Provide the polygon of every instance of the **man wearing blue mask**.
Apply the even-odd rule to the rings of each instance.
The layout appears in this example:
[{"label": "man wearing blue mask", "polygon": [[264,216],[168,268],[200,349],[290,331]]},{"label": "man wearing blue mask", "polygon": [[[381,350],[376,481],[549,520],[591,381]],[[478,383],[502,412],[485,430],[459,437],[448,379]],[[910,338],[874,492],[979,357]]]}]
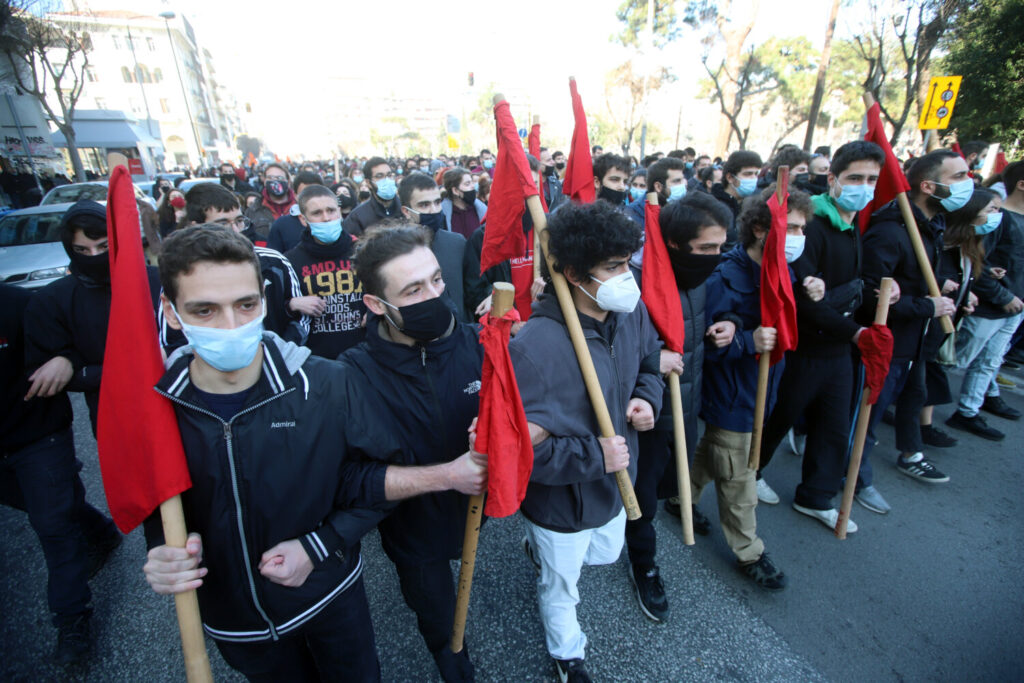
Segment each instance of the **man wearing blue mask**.
[{"label": "man wearing blue mask", "polygon": [[[777,405],[766,418],[757,481],[758,500],[766,504],[778,504],[779,497],[761,476],[780,443],[799,418],[806,414],[807,440],[803,456],[802,478],[794,496],[793,508],[833,529],[839,512],[832,503],[842,484],[851,422],[849,408],[855,385],[853,351],[865,329],[852,316],[863,300],[862,262],[858,214],[870,204],[885,158],[882,148],[869,141],[853,141],[838,148],[828,175],[828,192],[811,198],[814,215],[806,227],[803,253],[791,266],[798,281],[805,284],[809,277],[824,279],[825,299],[814,300],[803,287],[795,288],[799,346],[788,354]],[[889,506],[869,481],[858,488],[856,500],[873,511],[884,512]],[[851,521],[847,532],[858,527]]]},{"label": "man wearing blue mask", "polygon": [[[657,193],[659,203],[663,208],[668,202],[679,200],[687,194],[687,184],[684,176],[685,164],[681,159],[674,157],[666,157],[652,163],[646,170],[646,184],[647,192]],[[632,200],[626,207],[626,215],[642,228],[644,224],[646,192]],[[638,268],[641,262],[642,249],[633,257],[633,262]]]},{"label": "man wearing blue mask", "polygon": [[446,196],[442,202],[442,212],[445,217],[445,229],[458,233],[468,240],[484,220],[487,210],[487,205],[477,198],[478,186],[472,175],[466,168],[459,166],[445,172],[442,179]]},{"label": "man wearing blue mask", "polygon": [[441,210],[442,202],[440,189],[428,174],[414,172],[404,179],[399,191],[403,215],[407,221],[428,228],[432,236],[431,249],[441,266],[447,294],[455,305],[456,315],[460,322],[467,322],[471,320],[465,307],[464,292],[464,278],[480,278],[480,274],[469,272],[465,267],[466,239],[461,235],[444,228],[445,217]]},{"label": "man wearing blue mask", "polygon": [[265,305],[259,261],[249,241],[230,230],[202,225],[178,230],[165,242],[160,264],[161,300],[168,323],[182,331],[190,343],[167,358],[167,371],[155,390],[173,402],[193,486],[181,496],[189,535],[185,548],[166,546],[156,514],[145,522],[148,556],[143,572],[157,594],[174,594],[197,589],[205,629],[229,665],[253,680],[317,680],[320,672],[343,672],[349,680],[381,680],[362,572],[359,539],[386,515],[366,502],[385,475],[356,465],[355,454],[368,451],[381,458],[402,450],[392,432],[369,433],[356,427],[365,421],[363,404],[349,401],[353,390],[340,364],[311,356],[309,351],[262,329]]},{"label": "man wearing blue mask", "polygon": [[728,250],[737,240],[736,218],[740,212],[743,199],[754,194],[757,190],[758,176],[763,164],[762,159],[756,152],[742,150],[731,153],[723,166],[723,178],[721,183],[717,183],[712,186],[711,192],[713,196],[728,207],[733,215],[733,221],[729,227],[727,242],[724,250]]},{"label": "man wearing blue mask", "polygon": [[362,287],[355,274],[351,258],[353,251],[355,238],[343,228],[340,211],[335,195],[328,187],[314,184],[304,190],[298,200],[302,220],[307,226],[298,245],[286,253],[299,279],[303,296],[315,295],[323,300],[322,314],[312,319],[307,345],[315,355],[335,359],[340,353],[361,341],[364,335],[363,326],[365,307],[362,301]]},{"label": "man wearing blue mask", "polygon": [[[925,367],[922,357],[923,340],[929,324],[939,324],[934,318],[954,315],[956,307],[954,300],[946,296],[930,297],[921,266],[916,257],[899,208],[894,201],[873,214],[871,223],[863,237],[863,256],[864,302],[858,313],[858,320],[867,326],[873,318],[882,277],[893,277],[900,288],[901,299],[890,307],[888,322],[894,341],[892,363],[879,399],[873,408],[857,486],[860,491],[872,485],[872,470],[869,456],[874,444],[874,429],[891,403],[895,404],[896,464],[898,471],[923,483],[935,484],[949,482],[948,478],[925,457],[919,415],[926,402]],[[914,160],[907,170],[910,204],[932,271],[939,262],[946,213],[961,208],[971,197],[974,187],[966,162],[954,152],[942,148]],[[889,511],[885,505],[871,510],[881,513]]]},{"label": "man wearing blue mask", "polygon": [[488,149],[483,149],[480,153],[479,158],[482,166],[488,174],[493,176],[493,170],[495,166],[496,160],[492,152]]},{"label": "man wearing blue mask", "polygon": [[389,218],[397,218],[401,216],[401,206],[397,196],[398,189],[395,172],[384,158],[375,156],[366,161],[363,167],[363,173],[370,188],[371,196],[350,212],[344,220],[344,229],[350,235],[358,237],[370,227]]}]

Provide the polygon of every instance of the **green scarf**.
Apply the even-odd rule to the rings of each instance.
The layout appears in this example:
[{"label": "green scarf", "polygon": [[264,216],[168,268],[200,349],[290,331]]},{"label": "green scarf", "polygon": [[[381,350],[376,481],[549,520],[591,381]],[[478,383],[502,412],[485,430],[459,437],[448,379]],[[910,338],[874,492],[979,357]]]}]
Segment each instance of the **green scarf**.
[{"label": "green scarf", "polygon": [[841,231],[852,230],[854,226],[842,220],[840,213],[829,193],[827,193],[811,196],[811,202],[814,208],[814,214],[828,219],[836,229]]}]

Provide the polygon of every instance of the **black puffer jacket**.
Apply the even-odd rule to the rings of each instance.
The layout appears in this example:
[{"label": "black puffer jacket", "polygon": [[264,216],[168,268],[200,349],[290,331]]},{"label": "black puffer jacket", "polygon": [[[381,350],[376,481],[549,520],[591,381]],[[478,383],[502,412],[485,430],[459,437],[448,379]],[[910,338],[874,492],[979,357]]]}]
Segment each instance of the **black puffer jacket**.
[{"label": "black puffer jacket", "polygon": [[[182,494],[187,527],[204,537],[204,562],[209,571],[197,593],[206,630],[214,638],[231,641],[275,640],[299,628],[357,580],[362,569],[358,540],[384,517],[384,512],[368,509],[367,499],[383,499],[384,469],[365,469],[356,463],[357,454],[370,451],[380,458],[393,457],[401,450],[394,432],[365,430],[379,419],[364,403],[350,401],[352,386],[340,363],[308,355],[310,350],[285,342],[272,333],[264,333],[262,373],[240,412],[226,422],[208,409],[189,379],[190,347],[181,347],[168,361],[168,370],[155,389],[174,403],[193,487]],[[262,554],[280,542],[298,538],[315,566],[301,587],[285,587],[265,579],[257,569]],[[151,520],[147,520],[147,538],[151,546],[160,542]]]}]

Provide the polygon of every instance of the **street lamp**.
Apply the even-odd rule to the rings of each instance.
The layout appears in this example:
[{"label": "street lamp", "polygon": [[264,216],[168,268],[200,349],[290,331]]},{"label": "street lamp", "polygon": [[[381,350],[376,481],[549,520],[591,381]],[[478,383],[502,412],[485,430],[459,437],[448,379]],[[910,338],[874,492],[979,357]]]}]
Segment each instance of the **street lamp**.
[{"label": "street lamp", "polygon": [[172,56],[176,69],[177,74],[182,91],[189,120],[197,150],[199,161],[201,167],[203,160],[203,156],[202,149],[192,113],[177,57],[172,34],[169,25],[169,21],[175,18],[176,14],[172,11],[165,11],[157,15],[165,20],[165,25],[172,52]]}]

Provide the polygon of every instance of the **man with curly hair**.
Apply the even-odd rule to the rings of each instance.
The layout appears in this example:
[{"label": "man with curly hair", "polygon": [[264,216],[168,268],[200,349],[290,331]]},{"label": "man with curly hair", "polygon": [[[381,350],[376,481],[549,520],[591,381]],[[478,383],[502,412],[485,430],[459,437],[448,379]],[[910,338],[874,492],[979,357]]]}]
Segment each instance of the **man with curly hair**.
[{"label": "man with curly hair", "polygon": [[585,205],[568,204],[551,216],[548,226],[554,268],[567,279],[588,346],[615,429],[615,436],[601,438],[594,411],[589,401],[561,311],[549,285],[533,307],[532,316],[509,346],[534,448],[533,471],[521,509],[527,523],[524,550],[538,572],[538,599],[548,650],[555,661],[560,680],[590,681],[583,664],[587,639],[576,620],[577,583],[583,565],[615,563],[623,546],[626,517],[613,474],[626,469],[633,480],[636,475],[637,432],[652,429],[662,402],[663,383],[659,375],[660,344],[629,268],[629,257],[640,245],[640,228],[606,201]]}]

